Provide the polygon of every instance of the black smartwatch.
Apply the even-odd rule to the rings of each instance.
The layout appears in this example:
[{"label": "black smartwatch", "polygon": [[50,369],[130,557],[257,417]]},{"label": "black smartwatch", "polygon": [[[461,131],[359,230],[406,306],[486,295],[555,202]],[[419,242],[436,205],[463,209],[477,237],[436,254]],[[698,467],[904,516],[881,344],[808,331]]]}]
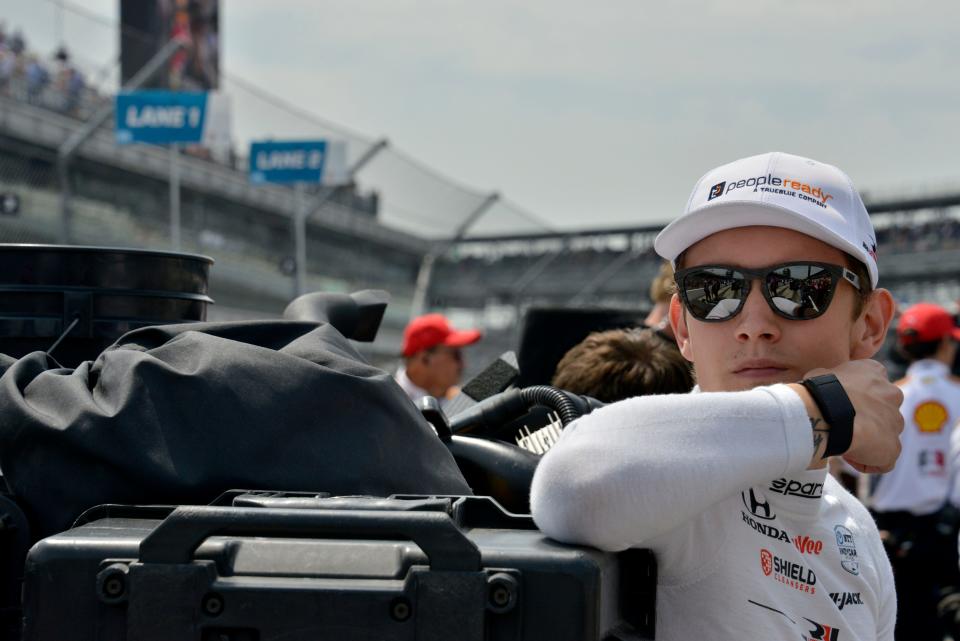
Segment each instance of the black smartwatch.
[{"label": "black smartwatch", "polygon": [[805,379],[801,381],[812,397],[824,419],[830,426],[829,438],[823,457],[841,455],[847,451],[852,443],[854,420],[856,412],[843,387],[834,374],[826,374]]}]

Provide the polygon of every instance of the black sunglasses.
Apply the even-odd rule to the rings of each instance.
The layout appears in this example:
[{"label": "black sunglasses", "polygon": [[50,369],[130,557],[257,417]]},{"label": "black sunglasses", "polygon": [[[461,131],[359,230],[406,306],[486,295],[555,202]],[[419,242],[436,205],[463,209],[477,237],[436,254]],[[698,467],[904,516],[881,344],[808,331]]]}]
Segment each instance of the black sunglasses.
[{"label": "black sunglasses", "polygon": [[792,320],[806,320],[819,317],[828,309],[840,279],[845,280],[862,292],[859,277],[847,268],[831,264],[815,262],[792,262],[759,269],[751,269],[722,265],[706,265],[677,270],[675,280],[681,297],[686,307],[696,319],[706,322],[722,322],[735,317],[742,309],[754,280],[760,280],[762,294],[771,309],[780,316]]}]

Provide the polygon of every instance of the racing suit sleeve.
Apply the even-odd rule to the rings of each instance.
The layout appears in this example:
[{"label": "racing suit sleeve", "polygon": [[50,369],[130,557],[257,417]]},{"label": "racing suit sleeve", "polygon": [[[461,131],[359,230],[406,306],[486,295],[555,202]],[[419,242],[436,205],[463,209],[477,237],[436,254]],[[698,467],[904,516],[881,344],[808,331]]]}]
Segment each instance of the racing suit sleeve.
[{"label": "racing suit sleeve", "polygon": [[748,487],[806,469],[814,452],[810,425],[802,399],[785,385],[775,385],[742,392],[704,393],[637,397],[606,406],[567,425],[558,443],[547,452],[536,470],[531,489],[532,516],[540,529],[554,539],[614,551],[643,546],[656,548],[657,538],[693,518],[708,507]]},{"label": "racing suit sleeve", "polygon": [[[877,628],[877,641],[894,641],[894,634],[897,610],[897,600],[892,567],[882,546],[878,543],[878,553],[882,562],[878,568],[878,572],[881,576],[879,583],[882,591],[880,598],[881,605],[878,613]],[[879,534],[876,539],[879,543]]]}]

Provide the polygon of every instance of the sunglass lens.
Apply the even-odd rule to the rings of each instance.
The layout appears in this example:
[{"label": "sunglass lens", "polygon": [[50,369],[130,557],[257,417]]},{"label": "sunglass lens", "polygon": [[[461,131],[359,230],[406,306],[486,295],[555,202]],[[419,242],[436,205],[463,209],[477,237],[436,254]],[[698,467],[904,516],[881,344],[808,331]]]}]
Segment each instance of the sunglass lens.
[{"label": "sunglass lens", "polygon": [[832,297],[834,286],[833,275],[822,266],[806,264],[796,264],[779,268],[768,274],[766,284],[770,299],[774,306],[788,318],[806,319],[818,317],[825,312]]},{"label": "sunglass lens", "polygon": [[685,277],[682,284],[688,308],[692,315],[701,320],[723,320],[732,316],[739,310],[746,291],[746,283],[742,275],[734,270],[723,268],[706,268],[690,272]]}]

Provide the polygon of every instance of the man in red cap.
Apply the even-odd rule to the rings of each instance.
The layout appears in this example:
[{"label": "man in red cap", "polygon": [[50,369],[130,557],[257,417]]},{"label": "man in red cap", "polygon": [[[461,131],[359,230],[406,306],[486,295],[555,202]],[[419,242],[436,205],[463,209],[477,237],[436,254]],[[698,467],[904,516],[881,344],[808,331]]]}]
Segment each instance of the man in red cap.
[{"label": "man in red cap", "polygon": [[942,307],[927,302],[908,307],[901,315],[897,329],[898,348],[910,364],[905,377],[896,383],[905,395],[900,410],[906,424],[901,436],[902,453],[892,472],[871,477],[871,505],[892,561],[899,600],[896,638],[942,639],[944,634],[937,621],[937,603],[943,588],[957,584],[957,535],[949,521],[952,510],[947,504],[952,493],[951,434],[960,416],[960,381],[950,373],[960,334],[952,316]]},{"label": "man in red cap", "polygon": [[414,318],[404,330],[402,353],[404,364],[396,374],[396,380],[414,402],[429,394],[442,402],[452,397],[459,391],[457,387],[464,368],[464,360],[461,348],[476,342],[481,338],[481,332],[475,329],[455,330],[444,315],[433,313]]}]

